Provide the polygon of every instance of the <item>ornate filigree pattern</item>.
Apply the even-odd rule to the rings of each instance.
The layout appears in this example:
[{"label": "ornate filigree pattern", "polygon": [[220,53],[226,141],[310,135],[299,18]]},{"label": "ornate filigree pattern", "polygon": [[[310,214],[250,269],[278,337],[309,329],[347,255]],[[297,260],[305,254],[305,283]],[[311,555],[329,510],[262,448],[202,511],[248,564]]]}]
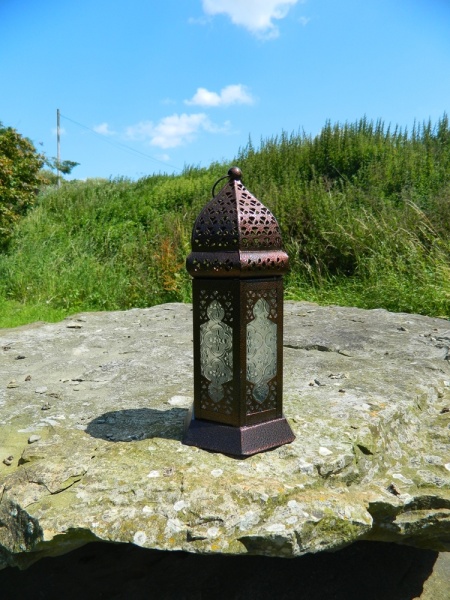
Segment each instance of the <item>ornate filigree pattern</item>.
[{"label": "ornate filigree pattern", "polygon": [[244,249],[276,249],[281,248],[282,241],[281,234],[277,221],[271,212],[258,200],[251,194],[246,189],[241,183],[235,184],[240,191],[238,203],[239,226],[241,239],[241,247]]},{"label": "ornate filigree pattern", "polygon": [[239,251],[215,252],[197,252],[193,253],[188,257],[187,266],[189,272],[194,276],[208,275],[217,277],[226,276],[241,276],[241,274],[256,276],[270,276],[283,274],[288,269],[288,256],[283,250],[273,250],[271,251]]},{"label": "ornate filigree pattern", "polygon": [[220,304],[224,311],[223,322],[228,325],[232,324],[233,320],[233,292],[230,290],[223,291],[218,289],[201,289],[199,297],[199,313],[200,323],[202,324],[209,320],[208,311],[209,306],[213,300],[217,300]]},{"label": "ornate filigree pattern", "polygon": [[247,380],[253,384],[253,398],[261,405],[266,399],[269,392],[268,382],[276,375],[277,359],[277,325],[269,319],[269,314],[270,308],[265,299],[261,298],[255,304],[253,308],[254,319],[247,326]]},{"label": "ornate filigree pattern", "polygon": [[202,376],[210,381],[208,392],[210,397],[214,403],[220,402],[224,398],[223,384],[231,380],[233,372],[232,367],[233,362],[232,349],[233,332],[231,327],[222,322],[225,312],[221,305],[217,300],[213,300],[209,305],[207,309],[207,313],[209,320],[201,325],[200,330],[200,359]]},{"label": "ornate filigree pattern", "polygon": [[268,317],[274,321],[278,318],[277,297],[277,291],[274,287],[269,289],[247,290],[246,315],[246,322],[248,323],[254,319],[254,307],[260,298],[265,300],[269,310]]},{"label": "ornate filigree pattern", "polygon": [[200,338],[201,391],[200,396],[200,406],[202,410],[228,415],[232,414],[233,400],[233,384],[232,380],[233,372],[232,337],[233,310],[232,301],[233,296],[231,291],[212,290],[201,289],[199,297]]},{"label": "ornate filigree pattern", "polygon": [[219,402],[215,402],[210,398],[209,391],[210,381],[203,377],[202,376],[200,384],[201,395],[200,400],[200,405],[201,409],[209,412],[227,415],[231,415],[233,411],[233,382],[226,382],[223,386],[223,399]]},{"label": "ornate filigree pattern", "polygon": [[212,250],[215,251],[238,250],[239,240],[237,208],[233,187],[228,183],[219,193],[219,194],[208,203],[199,215],[194,225],[192,236],[192,251]]},{"label": "ornate filigree pattern", "polygon": [[277,327],[275,322],[278,317],[277,296],[277,289],[267,289],[247,290],[246,310],[247,332],[247,374],[246,397],[246,413],[251,414],[276,408],[277,402]]},{"label": "ornate filigree pattern", "polygon": [[220,274],[228,273],[234,269],[239,268],[239,261],[234,261],[229,258],[222,259],[223,255],[217,256],[213,256],[212,253],[205,256],[197,256],[193,259],[191,264],[193,273],[207,272],[216,272]]},{"label": "ornate filigree pattern", "polygon": [[280,229],[274,215],[238,181],[230,181],[222,189],[204,208],[196,220],[192,234],[192,252],[212,251],[249,250],[274,250],[281,249],[282,242]]},{"label": "ornate filigree pattern", "polygon": [[269,252],[262,252],[258,253],[254,252],[246,254],[247,253],[241,253],[241,270],[245,272],[260,272],[264,273],[269,272],[273,275],[278,273],[280,274],[286,271],[288,267],[288,257],[286,253],[282,251],[273,251]]},{"label": "ornate filigree pattern", "polygon": [[254,397],[253,392],[254,387],[252,383],[247,382],[246,387],[246,414],[248,415],[273,409],[276,409],[277,405],[277,382],[276,378],[268,382],[268,393],[266,398],[263,403],[259,403]]}]

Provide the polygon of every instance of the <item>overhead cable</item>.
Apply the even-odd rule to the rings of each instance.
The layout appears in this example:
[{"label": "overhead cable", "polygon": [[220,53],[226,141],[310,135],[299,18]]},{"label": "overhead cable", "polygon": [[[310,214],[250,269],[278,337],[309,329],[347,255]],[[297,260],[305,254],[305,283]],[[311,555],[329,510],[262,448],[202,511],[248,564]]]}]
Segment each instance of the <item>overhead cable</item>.
[{"label": "overhead cable", "polygon": [[131,152],[139,155],[150,160],[160,163],[167,167],[170,167],[180,172],[182,171],[182,169],[173,165],[167,163],[133,148],[127,145],[120,142],[114,141],[97,132],[93,129],[74,120],[60,113],[60,116],[66,120],[71,122],[82,128],[87,130],[96,135],[106,142],[113,146],[117,147],[123,150]]}]

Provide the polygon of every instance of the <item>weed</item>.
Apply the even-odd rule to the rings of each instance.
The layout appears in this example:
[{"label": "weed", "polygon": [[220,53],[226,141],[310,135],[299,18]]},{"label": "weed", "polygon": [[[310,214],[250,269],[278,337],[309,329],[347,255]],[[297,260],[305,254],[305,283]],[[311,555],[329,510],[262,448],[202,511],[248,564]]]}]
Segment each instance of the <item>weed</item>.
[{"label": "weed", "polygon": [[[320,134],[313,138],[303,133],[281,135],[262,141],[258,150],[250,143],[239,151],[236,161],[244,173],[244,185],[276,214],[291,261],[291,270],[286,279],[286,298],[419,313],[449,318],[450,310],[450,128],[445,114],[434,127],[431,123],[416,124],[411,132],[362,119],[355,124],[326,124]],[[65,183],[61,188],[43,190],[35,207],[18,225],[7,252],[0,255],[0,327],[36,319],[52,320],[78,310],[112,310],[149,306],[166,301],[190,301],[190,281],[184,267],[194,219],[210,197],[211,186],[229,167],[215,163],[206,169],[187,167],[180,176],[154,175],[135,182],[123,179]]]}]

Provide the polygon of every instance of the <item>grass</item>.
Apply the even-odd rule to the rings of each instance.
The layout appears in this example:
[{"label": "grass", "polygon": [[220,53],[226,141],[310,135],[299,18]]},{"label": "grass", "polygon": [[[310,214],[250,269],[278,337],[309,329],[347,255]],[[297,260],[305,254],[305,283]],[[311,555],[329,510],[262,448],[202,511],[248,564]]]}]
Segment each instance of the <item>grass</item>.
[{"label": "grass", "polygon": [[19,302],[0,298],[0,328],[12,328],[31,323],[40,322],[57,322],[62,320],[72,312],[60,308],[56,308],[43,304],[23,304]]},{"label": "grass", "polygon": [[[281,135],[263,141],[256,150],[250,141],[233,161],[243,169],[245,186],[273,211],[280,224],[292,267],[286,279],[286,298],[416,313],[450,318],[450,128],[446,114],[436,124],[418,124],[409,132],[363,119],[353,124],[326,124],[320,134],[313,138],[304,134]],[[40,195],[35,208],[19,223],[7,252],[0,256],[0,328],[37,320],[53,321],[80,310],[112,310],[149,306],[167,301],[190,301],[190,281],[183,264],[189,251],[193,220],[210,197],[211,186],[231,165],[213,164],[206,169],[188,168],[179,176],[156,175],[133,182],[125,179],[65,183],[60,189],[47,188]]]}]

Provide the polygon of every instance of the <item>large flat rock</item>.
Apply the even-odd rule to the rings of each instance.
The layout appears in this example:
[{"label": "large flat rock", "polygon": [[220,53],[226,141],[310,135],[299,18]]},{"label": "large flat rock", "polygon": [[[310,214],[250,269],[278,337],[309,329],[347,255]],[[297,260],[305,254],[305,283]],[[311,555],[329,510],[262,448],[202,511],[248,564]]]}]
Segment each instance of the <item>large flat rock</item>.
[{"label": "large flat rock", "polygon": [[296,436],[294,443],[242,460],[181,445],[183,426],[192,398],[192,314],[190,305],[170,304],[121,312],[79,314],[60,323],[0,332],[0,565],[26,566],[43,556],[60,554],[91,541],[131,542],[147,548],[201,553],[252,554],[287,557],[338,549],[361,539],[394,542],[437,551],[450,551],[450,322],[421,316],[288,302],[285,306],[284,412]]}]

